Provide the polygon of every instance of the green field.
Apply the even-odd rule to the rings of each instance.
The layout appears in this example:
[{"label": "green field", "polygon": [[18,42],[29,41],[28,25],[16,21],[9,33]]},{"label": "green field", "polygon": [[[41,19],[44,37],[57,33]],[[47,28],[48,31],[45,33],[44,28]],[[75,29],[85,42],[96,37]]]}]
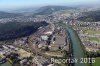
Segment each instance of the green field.
[{"label": "green field", "polygon": [[88,30],[86,31],[85,32],[85,33],[92,34],[100,34],[100,31],[98,31]]},{"label": "green field", "polygon": [[8,62],[5,63],[0,65],[1,66],[13,66]]},{"label": "green field", "polygon": [[100,46],[100,44],[97,45]]},{"label": "green field", "polygon": [[100,38],[94,37],[89,37],[90,42],[91,41],[95,41],[99,42],[100,40]]},{"label": "green field", "polygon": [[100,57],[99,57],[95,59],[96,62],[92,65],[94,66],[100,66]]}]

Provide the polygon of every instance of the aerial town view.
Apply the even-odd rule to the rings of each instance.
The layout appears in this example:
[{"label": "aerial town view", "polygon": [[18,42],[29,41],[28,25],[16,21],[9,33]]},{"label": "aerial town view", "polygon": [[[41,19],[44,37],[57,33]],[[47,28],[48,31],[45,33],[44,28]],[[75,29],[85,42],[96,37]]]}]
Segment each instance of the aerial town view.
[{"label": "aerial town view", "polygon": [[0,66],[100,66],[100,0],[0,0]]}]

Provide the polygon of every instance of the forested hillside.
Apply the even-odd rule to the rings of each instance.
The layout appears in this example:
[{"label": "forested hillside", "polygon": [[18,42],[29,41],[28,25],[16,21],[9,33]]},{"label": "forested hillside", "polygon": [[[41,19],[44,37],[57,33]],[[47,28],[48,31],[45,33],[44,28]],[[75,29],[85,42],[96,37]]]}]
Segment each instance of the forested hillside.
[{"label": "forested hillside", "polygon": [[45,22],[25,22],[27,23],[23,22],[24,23],[20,22],[8,22],[4,24],[0,24],[0,40],[4,40],[16,38],[30,35],[31,34],[38,30],[38,28],[41,26],[45,26],[49,24]]}]

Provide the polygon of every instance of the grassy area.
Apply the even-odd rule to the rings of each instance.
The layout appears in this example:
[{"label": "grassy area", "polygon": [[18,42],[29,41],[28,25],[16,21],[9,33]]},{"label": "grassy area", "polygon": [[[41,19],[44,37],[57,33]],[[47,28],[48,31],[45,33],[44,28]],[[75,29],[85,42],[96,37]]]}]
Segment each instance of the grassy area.
[{"label": "grassy area", "polygon": [[95,59],[96,62],[92,65],[94,66],[100,66],[100,57],[99,57]]},{"label": "grassy area", "polygon": [[68,64],[64,64],[63,63],[59,64],[55,64],[58,66],[68,66]]},{"label": "grassy area", "polygon": [[95,41],[99,42],[100,40],[100,38],[94,37],[89,37],[90,42],[91,41]]},{"label": "grassy area", "polygon": [[46,54],[52,57],[63,57],[64,56],[64,52],[58,51],[50,51],[46,52]]},{"label": "grassy area", "polygon": [[96,45],[99,46],[100,46],[100,44]]},{"label": "grassy area", "polygon": [[98,31],[88,30],[86,31],[85,32],[85,33],[92,34],[100,34],[100,31]]},{"label": "grassy area", "polygon": [[5,63],[0,65],[1,66],[13,66],[8,62]]}]

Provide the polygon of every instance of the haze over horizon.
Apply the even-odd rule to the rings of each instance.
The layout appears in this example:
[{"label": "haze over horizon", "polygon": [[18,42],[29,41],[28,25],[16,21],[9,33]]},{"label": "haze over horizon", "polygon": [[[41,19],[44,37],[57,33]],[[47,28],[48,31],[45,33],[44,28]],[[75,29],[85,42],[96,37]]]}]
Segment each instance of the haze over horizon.
[{"label": "haze over horizon", "polygon": [[99,0],[18,0],[20,1],[16,0],[0,0],[0,10],[14,9],[20,8],[33,7],[45,6],[50,5],[63,5],[68,6],[79,5],[83,4],[81,5],[86,4],[95,4],[100,2]]}]

